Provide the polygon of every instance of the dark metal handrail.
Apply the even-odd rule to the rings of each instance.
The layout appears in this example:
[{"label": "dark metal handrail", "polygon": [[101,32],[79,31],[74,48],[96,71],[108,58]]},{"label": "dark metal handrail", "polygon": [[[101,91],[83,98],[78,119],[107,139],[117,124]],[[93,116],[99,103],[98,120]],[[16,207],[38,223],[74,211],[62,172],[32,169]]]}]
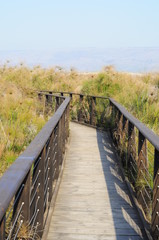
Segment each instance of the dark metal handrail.
[{"label": "dark metal handrail", "polygon": [[132,123],[144,136],[148,141],[150,141],[153,146],[159,151],[159,136],[157,135],[151,130],[147,127],[131,114],[121,105],[114,100],[115,99],[109,98],[111,104],[117,108],[123,115],[126,119]]},{"label": "dark metal handrail", "polygon": [[49,91],[43,90],[38,92],[43,94],[44,92],[44,94],[48,93],[53,94],[61,94],[61,96],[67,95],[72,96],[73,95],[87,97],[92,97],[102,99],[109,99],[109,97],[103,96],[89,95],[84,94],[80,93],[73,92],[61,91]]},{"label": "dark metal handrail", "polygon": [[[63,155],[65,151],[65,144],[69,134],[69,109],[70,97],[63,97],[63,101],[56,108],[57,110],[51,118],[27,148],[8,169],[0,179],[0,239],[3,240],[8,234],[8,239],[14,238],[18,233],[20,228],[20,224],[25,223],[31,238],[35,234],[42,236],[46,212],[52,197],[54,191],[52,185],[58,178],[60,169],[63,159]],[[10,228],[6,230],[6,222],[9,217]],[[53,98],[59,99],[62,97],[49,95]],[[48,99],[46,94],[43,95]],[[56,156],[55,160],[52,156]],[[36,228],[36,232],[32,230]],[[8,210],[9,205],[11,210]]]}]

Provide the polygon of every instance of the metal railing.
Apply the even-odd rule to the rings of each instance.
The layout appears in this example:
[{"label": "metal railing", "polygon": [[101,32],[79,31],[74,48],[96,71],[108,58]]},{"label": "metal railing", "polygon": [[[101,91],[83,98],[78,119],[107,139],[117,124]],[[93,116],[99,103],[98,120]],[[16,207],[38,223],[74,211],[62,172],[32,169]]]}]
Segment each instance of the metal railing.
[{"label": "metal railing", "polygon": [[151,233],[154,239],[159,239],[159,137],[152,131],[129,113],[126,109],[111,98],[72,93],[73,92],[55,92],[61,96],[68,96],[72,99],[70,109],[70,113],[72,120],[85,124],[88,124],[92,126],[101,127],[109,130],[121,160],[125,175],[129,181],[135,197],[138,203],[144,218],[149,224]]},{"label": "metal railing", "polygon": [[66,142],[69,135],[69,111],[70,97],[65,97],[55,96],[48,94],[40,93],[39,100],[45,99],[45,110],[47,111],[54,106],[56,110],[54,114],[24,152],[18,158],[4,174],[0,180],[0,240],[8,239],[6,240],[15,239],[35,239],[41,237],[46,221],[52,197],[56,193],[55,189],[60,173],[64,155]]},{"label": "metal railing", "polygon": [[40,103],[44,101],[46,114],[54,107],[56,111],[54,115],[45,126],[22,155],[16,161],[3,176],[0,181],[0,239],[16,239],[19,231],[24,225],[31,237],[41,236],[43,231],[49,207],[50,202],[54,192],[54,187],[59,175],[60,167],[62,162],[65,145],[69,132],[68,128],[69,124],[69,112],[72,120],[84,124],[88,124],[95,127],[101,127],[109,130],[121,160],[126,177],[128,178],[144,217],[151,226],[151,231],[154,239],[158,239],[159,235],[159,137],[133,116],[123,107],[111,98],[97,96],[93,96],[68,92],[40,91],[38,95]]},{"label": "metal railing", "polygon": [[110,111],[109,105],[110,105],[108,97],[98,96],[94,96],[77,93],[71,92],[67,92],[47,91],[42,91],[38,94],[57,94],[60,96],[69,96],[71,99],[70,108],[70,112],[71,120],[73,121],[82,123],[88,125],[106,128],[109,128],[109,115],[110,117],[109,109]]},{"label": "metal railing", "polygon": [[150,223],[151,229],[151,233],[154,239],[158,239],[159,235],[159,137],[137,119],[130,114],[125,108],[112,99],[110,99],[110,104],[112,111],[111,115],[112,121],[111,131],[112,137],[117,148],[124,168],[125,169],[125,173],[130,182],[134,192],[137,200],[141,208],[144,218]]}]

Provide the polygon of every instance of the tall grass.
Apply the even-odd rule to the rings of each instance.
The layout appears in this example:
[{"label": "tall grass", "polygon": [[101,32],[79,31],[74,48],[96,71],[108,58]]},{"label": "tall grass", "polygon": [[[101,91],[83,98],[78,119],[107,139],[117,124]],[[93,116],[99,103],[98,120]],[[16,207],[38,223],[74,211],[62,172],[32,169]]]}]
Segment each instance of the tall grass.
[{"label": "tall grass", "polygon": [[95,95],[99,95],[111,97],[113,98],[126,107],[130,112],[154,131],[159,134],[159,74],[135,75],[130,74],[108,71],[99,74],[93,81],[90,79],[83,84],[82,92],[86,94],[87,93]]},{"label": "tall grass", "polygon": [[36,94],[33,94],[33,90],[41,90],[52,89],[58,91],[58,90],[69,91],[80,91],[82,87],[84,81],[88,79],[87,75],[82,78],[82,77],[73,70],[69,72],[66,72],[62,69],[56,69],[52,68],[48,69],[43,69],[39,66],[35,67],[31,69],[21,64],[20,66],[12,67],[5,65],[0,67],[0,177],[6,169],[28,145],[43,126],[49,117],[44,115],[43,107],[39,102],[37,98]]},{"label": "tall grass", "polygon": [[112,97],[122,104],[134,115],[151,128],[154,132],[159,133],[159,99],[158,95],[159,83],[159,74],[136,75],[132,75],[124,73],[119,73],[108,67],[103,69],[105,70],[98,74],[88,73],[90,74],[80,74],[73,70],[67,72],[61,68],[56,68],[44,69],[38,66],[31,69],[22,64],[13,68],[6,65],[0,67],[0,148],[0,176],[5,170],[27,146],[45,123],[49,116],[45,116],[43,113],[42,108],[32,90],[47,90],[82,92],[86,94]]}]

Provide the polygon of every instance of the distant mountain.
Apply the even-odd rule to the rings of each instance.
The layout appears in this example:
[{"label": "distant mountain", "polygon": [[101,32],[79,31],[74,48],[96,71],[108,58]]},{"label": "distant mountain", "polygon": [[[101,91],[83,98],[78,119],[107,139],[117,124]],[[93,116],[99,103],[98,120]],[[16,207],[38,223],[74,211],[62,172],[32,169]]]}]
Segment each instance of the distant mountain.
[{"label": "distant mountain", "polygon": [[135,72],[140,72],[159,71],[159,48],[118,48],[104,49],[88,48],[90,49],[73,50],[69,50],[39,51],[0,51],[0,65],[4,64],[8,59],[11,65],[16,65],[22,62],[31,67],[36,65],[40,65],[43,67],[57,66],[57,65],[69,70],[72,66],[79,71],[83,72],[87,72],[100,71],[103,66],[109,65],[113,65],[118,71]]}]

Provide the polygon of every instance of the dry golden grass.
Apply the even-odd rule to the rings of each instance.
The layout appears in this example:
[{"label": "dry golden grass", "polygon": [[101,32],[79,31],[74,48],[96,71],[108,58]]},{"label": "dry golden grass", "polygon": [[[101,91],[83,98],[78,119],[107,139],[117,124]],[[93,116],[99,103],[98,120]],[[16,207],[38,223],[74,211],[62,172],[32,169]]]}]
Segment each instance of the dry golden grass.
[{"label": "dry golden grass", "polygon": [[114,68],[109,66],[103,69],[103,72],[99,73],[78,73],[73,69],[69,72],[57,67],[57,68],[44,69],[38,66],[31,69],[22,65],[14,67],[2,66],[0,68],[0,132],[0,167],[1,165],[0,176],[4,171],[26,147],[46,122],[47,118],[44,114],[44,106],[40,106],[35,95],[32,90],[44,90],[65,91],[82,92],[86,94],[109,96],[114,98],[126,107],[132,113],[156,132],[159,133],[159,125],[158,121],[159,117],[159,99],[158,95],[159,83],[159,73],[142,75],[138,74],[138,75],[116,72]]}]

